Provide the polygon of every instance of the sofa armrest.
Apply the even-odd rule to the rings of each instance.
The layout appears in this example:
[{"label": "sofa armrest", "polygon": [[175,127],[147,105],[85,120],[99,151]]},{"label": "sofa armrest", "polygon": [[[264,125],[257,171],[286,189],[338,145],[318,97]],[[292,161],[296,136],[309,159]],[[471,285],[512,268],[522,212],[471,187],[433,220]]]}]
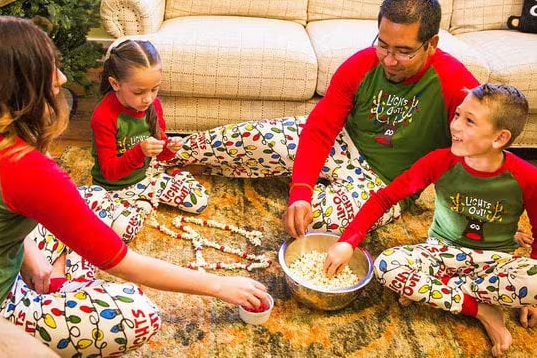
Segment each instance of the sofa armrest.
[{"label": "sofa armrest", "polygon": [[101,0],[100,12],[101,18],[104,29],[112,36],[116,38],[122,37],[128,35],[146,34],[158,31],[164,19],[165,5],[165,0]]}]

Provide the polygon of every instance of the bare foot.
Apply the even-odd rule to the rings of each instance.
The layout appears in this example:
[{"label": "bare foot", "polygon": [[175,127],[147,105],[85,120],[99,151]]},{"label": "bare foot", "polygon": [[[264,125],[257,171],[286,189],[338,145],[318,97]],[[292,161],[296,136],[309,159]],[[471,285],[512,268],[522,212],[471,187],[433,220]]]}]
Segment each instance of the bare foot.
[{"label": "bare foot", "polygon": [[414,301],[406,297],[400,296],[398,300],[399,304],[404,307],[406,307],[412,304]]},{"label": "bare foot", "polygon": [[496,357],[503,355],[509,348],[512,342],[512,337],[505,325],[503,313],[499,307],[481,303],[478,303],[478,312],[476,317],[483,325],[492,343],[492,354]]}]

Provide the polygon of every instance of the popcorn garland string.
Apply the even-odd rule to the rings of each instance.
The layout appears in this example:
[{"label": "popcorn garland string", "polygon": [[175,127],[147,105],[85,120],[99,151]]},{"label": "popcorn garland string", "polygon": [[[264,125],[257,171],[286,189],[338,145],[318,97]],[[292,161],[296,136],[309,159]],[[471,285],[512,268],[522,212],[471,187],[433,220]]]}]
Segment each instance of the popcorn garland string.
[{"label": "popcorn garland string", "polygon": [[[149,225],[175,239],[179,238],[191,241],[193,247],[195,252],[195,261],[188,264],[188,268],[204,271],[207,269],[227,269],[231,270],[240,269],[245,269],[249,271],[260,268],[265,268],[271,265],[272,261],[264,255],[256,255],[250,254],[238,248],[220,244],[202,237],[199,233],[187,225],[183,225],[183,223],[189,223],[233,232],[244,237],[255,246],[260,246],[263,235],[260,231],[249,231],[230,224],[225,224],[212,220],[207,220],[191,217],[177,216],[172,221],[172,225],[184,232],[182,233],[177,233],[159,222],[157,218],[157,210],[159,203],[158,197],[156,193],[158,175],[162,172],[155,157],[153,156],[147,170],[146,175],[150,182],[150,189],[149,194],[152,209],[149,215]],[[211,247],[226,253],[233,254],[249,261],[248,263],[240,262],[231,263],[219,262],[210,263],[206,262],[203,256],[202,251],[204,247]]]}]

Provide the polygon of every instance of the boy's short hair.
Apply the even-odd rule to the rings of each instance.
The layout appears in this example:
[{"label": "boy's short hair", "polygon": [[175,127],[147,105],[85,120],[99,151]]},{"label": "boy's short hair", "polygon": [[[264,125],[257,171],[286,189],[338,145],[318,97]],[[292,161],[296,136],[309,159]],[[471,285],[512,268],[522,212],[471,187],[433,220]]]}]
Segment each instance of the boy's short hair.
[{"label": "boy's short hair", "polygon": [[509,147],[512,143],[520,134],[523,130],[529,114],[529,106],[526,98],[518,89],[513,86],[505,84],[483,84],[468,91],[483,104],[490,108],[491,118],[494,128],[498,130],[505,129],[511,131],[511,138],[504,148]]}]

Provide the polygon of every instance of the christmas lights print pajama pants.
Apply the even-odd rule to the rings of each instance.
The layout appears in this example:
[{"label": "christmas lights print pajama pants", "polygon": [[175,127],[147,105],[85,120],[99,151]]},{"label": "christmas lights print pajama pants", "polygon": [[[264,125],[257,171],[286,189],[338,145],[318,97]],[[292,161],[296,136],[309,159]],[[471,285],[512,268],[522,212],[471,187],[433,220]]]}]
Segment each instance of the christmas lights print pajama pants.
[{"label": "christmas lights print pajama pants", "polygon": [[464,294],[474,297],[478,302],[515,308],[537,303],[537,283],[534,278],[537,273],[537,260],[495,251],[484,251],[448,245],[422,244],[396,247],[385,250],[375,259],[374,272],[380,283],[402,296],[417,302],[423,302],[435,307],[454,313],[461,313]]},{"label": "christmas lights print pajama pants", "polygon": [[[279,176],[290,176],[292,169],[300,134],[307,118],[302,116],[247,122],[232,124],[192,134],[184,138],[183,147],[176,154],[175,159],[165,164],[180,166],[200,164],[207,167],[207,174],[247,178]],[[309,228],[310,231],[332,232],[341,234],[367,199],[372,191],[376,191],[385,185],[379,177],[374,173],[355,147],[344,129],[337,137],[319,176],[323,179],[315,185],[312,199],[313,221]],[[384,225],[399,215],[400,209],[398,204],[391,209],[377,222],[376,227]]]},{"label": "christmas lights print pajama pants", "polygon": [[[158,310],[136,285],[129,283],[118,284],[95,279],[96,268],[58,240],[41,225],[37,226],[27,237],[35,241],[51,264],[62,254],[66,254],[66,269],[65,274],[68,281],[61,286],[57,293],[39,294],[28,287],[19,274],[8,296],[0,307],[0,311],[3,317],[37,338],[63,356],[119,356],[146,343],[160,328],[160,319]],[[113,226],[119,216],[122,229],[127,229],[123,236],[128,238],[140,228],[136,224],[140,214],[132,215],[133,209],[119,206],[102,187],[91,186],[78,188],[88,204],[103,221]],[[134,226],[129,225],[130,220]]]},{"label": "christmas lights print pajama pants", "polygon": [[[208,199],[208,194],[206,189],[188,172],[178,172],[173,175],[169,175],[165,173],[159,173],[156,179],[156,195],[161,203],[172,206],[193,214],[199,214],[207,207]],[[119,190],[111,191],[112,197],[120,201],[125,201],[133,205],[141,206],[145,211],[147,215],[151,209],[152,186],[149,178],[146,178],[136,184],[130,186]],[[163,171],[164,168],[157,164],[157,171]]]}]

